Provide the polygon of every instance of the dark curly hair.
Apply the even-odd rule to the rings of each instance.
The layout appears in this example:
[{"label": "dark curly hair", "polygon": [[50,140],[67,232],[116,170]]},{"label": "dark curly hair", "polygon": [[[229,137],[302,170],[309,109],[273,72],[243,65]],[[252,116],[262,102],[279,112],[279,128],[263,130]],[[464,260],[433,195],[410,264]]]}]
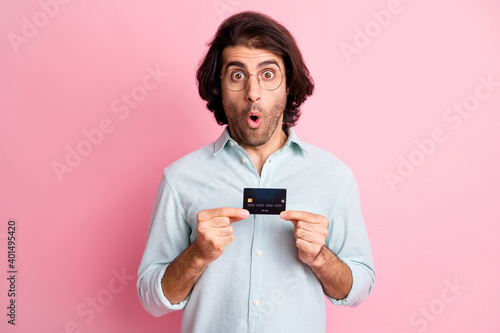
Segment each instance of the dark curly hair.
[{"label": "dark curly hair", "polygon": [[196,76],[198,83],[198,88],[201,98],[207,102],[207,108],[212,111],[219,125],[229,124],[223,108],[221,96],[221,84],[220,75],[224,60],[222,55],[225,48],[229,46],[243,46],[256,49],[264,49],[273,53],[282,58],[285,64],[286,82],[289,92],[283,118],[283,127],[295,126],[301,114],[300,105],[314,92],[314,82],[307,68],[294,38],[286,28],[268,16],[257,12],[248,11],[236,14],[226,19],[219,27],[212,41],[208,43],[209,48],[206,55],[199,65]]}]

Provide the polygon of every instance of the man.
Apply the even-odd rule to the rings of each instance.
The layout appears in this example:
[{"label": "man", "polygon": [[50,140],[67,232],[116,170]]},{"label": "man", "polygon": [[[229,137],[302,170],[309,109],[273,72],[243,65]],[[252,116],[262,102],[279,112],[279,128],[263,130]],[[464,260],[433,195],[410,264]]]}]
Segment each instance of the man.
[{"label": "man", "polygon": [[[357,185],[350,169],[330,153],[299,140],[291,128],[300,117],[300,105],[313,93],[314,85],[293,37],[284,27],[267,16],[253,12],[243,12],[230,17],[221,24],[197,73],[200,94],[220,125],[229,124],[217,141],[180,159],[165,169],[156,199],[145,251],[138,273],[138,293],[143,306],[155,317],[183,308],[182,332],[325,332],[326,322],[324,295],[335,304],[356,306],[367,297],[374,283],[374,273],[370,247],[361,213]],[[287,209],[279,215],[254,215],[241,208],[243,188],[287,188]]]}]

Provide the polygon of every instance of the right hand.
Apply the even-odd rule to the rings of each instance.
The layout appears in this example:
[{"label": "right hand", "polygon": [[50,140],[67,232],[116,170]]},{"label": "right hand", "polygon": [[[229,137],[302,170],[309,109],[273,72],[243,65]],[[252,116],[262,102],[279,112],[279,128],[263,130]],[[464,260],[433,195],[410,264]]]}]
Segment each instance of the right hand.
[{"label": "right hand", "polygon": [[230,224],[246,218],[249,216],[249,212],[243,209],[224,207],[226,208],[217,208],[200,211],[197,215],[197,237],[195,242],[200,258],[207,263],[212,262],[222,255],[225,247],[232,243],[234,238],[233,233],[233,228]]}]

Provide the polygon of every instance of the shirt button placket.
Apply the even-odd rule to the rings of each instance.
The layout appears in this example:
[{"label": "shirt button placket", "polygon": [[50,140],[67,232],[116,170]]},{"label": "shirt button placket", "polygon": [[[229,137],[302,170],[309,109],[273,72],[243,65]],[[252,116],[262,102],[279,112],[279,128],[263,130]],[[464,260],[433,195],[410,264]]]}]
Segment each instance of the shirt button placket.
[{"label": "shirt button placket", "polygon": [[[267,215],[255,215],[255,222],[254,237],[252,247],[252,252],[251,277],[250,304],[251,308],[249,310],[251,325],[248,333],[263,332],[264,328],[263,327],[266,315],[263,311],[262,305],[264,304],[266,296],[266,258],[265,254],[267,249],[266,246],[268,238],[268,232],[269,224]],[[262,183],[258,185],[261,187]]]}]

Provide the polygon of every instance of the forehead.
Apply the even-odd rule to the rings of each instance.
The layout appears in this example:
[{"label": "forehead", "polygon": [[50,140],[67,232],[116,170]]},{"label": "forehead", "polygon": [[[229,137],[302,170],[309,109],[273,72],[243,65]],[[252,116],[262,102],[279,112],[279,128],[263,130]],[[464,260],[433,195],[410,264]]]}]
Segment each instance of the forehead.
[{"label": "forehead", "polygon": [[243,64],[247,69],[254,69],[259,67],[259,65],[273,60],[277,62],[282,70],[284,67],[283,59],[279,56],[270,51],[263,49],[248,48],[244,46],[229,46],[224,49],[223,54],[223,66],[222,70],[226,69],[228,63],[233,62],[239,62]]}]

